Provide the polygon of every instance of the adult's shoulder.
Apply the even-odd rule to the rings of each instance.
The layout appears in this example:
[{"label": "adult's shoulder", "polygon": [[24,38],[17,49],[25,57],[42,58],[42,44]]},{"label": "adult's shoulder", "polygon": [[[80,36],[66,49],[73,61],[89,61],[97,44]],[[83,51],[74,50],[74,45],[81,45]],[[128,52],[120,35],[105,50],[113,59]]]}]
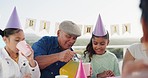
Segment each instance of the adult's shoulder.
[{"label": "adult's shoulder", "polygon": [[57,38],[57,36],[44,36],[40,39],[53,39]]},{"label": "adult's shoulder", "polygon": [[57,37],[55,36],[44,36],[39,40],[48,41],[49,41],[57,39]]},{"label": "adult's shoulder", "polygon": [[130,45],[129,48],[134,47],[134,48],[137,47],[141,46],[143,44],[141,43],[134,43]]},{"label": "adult's shoulder", "polygon": [[33,47],[37,45],[39,46],[40,45],[41,46],[53,43],[54,42],[58,39],[57,38],[56,36],[44,36],[32,45]]}]

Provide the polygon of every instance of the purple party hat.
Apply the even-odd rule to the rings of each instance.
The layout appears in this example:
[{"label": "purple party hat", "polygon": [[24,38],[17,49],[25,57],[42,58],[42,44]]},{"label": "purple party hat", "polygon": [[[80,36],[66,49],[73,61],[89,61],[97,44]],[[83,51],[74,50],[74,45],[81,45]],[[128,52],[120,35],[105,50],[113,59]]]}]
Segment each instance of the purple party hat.
[{"label": "purple party hat", "polygon": [[16,7],[14,7],[13,11],[6,26],[6,28],[17,28],[21,29],[22,28],[19,20],[19,16],[18,18]]},{"label": "purple party hat", "polygon": [[107,30],[104,28],[101,18],[100,13],[95,27],[95,28],[93,32],[93,35],[98,36],[103,36],[107,34]]}]

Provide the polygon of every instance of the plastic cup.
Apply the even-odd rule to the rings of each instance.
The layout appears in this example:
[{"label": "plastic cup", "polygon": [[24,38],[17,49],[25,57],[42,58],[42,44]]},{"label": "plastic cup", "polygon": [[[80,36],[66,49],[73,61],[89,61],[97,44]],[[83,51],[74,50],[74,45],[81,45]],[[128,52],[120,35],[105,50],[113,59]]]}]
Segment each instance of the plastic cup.
[{"label": "plastic cup", "polygon": [[16,45],[17,49],[21,52],[26,56],[29,56],[31,53],[30,49],[27,47],[27,45],[26,41],[22,40],[24,41],[21,41]]},{"label": "plastic cup", "polygon": [[56,75],[55,78],[68,78],[68,76],[66,75]]},{"label": "plastic cup", "polygon": [[83,65],[86,76],[90,76],[91,72],[90,71],[90,65],[92,64],[88,63],[82,63]]}]

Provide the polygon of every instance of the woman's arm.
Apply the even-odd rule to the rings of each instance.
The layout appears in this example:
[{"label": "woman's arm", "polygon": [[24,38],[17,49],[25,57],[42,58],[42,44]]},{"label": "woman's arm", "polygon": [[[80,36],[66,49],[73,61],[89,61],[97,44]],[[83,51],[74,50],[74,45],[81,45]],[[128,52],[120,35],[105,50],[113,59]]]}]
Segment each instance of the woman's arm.
[{"label": "woman's arm", "polygon": [[134,61],[135,59],[131,54],[129,50],[127,49],[124,57],[123,60],[122,71],[126,63],[130,61]]}]

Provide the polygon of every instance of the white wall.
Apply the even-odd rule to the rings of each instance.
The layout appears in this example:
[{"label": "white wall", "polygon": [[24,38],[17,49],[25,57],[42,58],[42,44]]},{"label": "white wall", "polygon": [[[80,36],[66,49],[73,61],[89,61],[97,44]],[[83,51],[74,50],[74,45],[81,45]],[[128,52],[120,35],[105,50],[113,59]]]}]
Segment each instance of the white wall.
[{"label": "white wall", "polygon": [[[12,12],[14,6],[16,6],[18,11],[22,25],[24,26],[26,21],[26,18],[30,18],[37,19],[37,27],[39,27],[40,20],[47,20],[51,22],[52,29],[51,27],[50,31],[53,31],[55,22],[60,22],[67,19],[67,20],[71,20],[74,21],[79,24],[86,24],[95,25],[97,18],[100,12],[103,22],[107,27],[109,30],[109,26],[113,24],[117,24],[121,25],[125,23],[131,23],[132,29],[132,35],[135,36],[141,36],[140,15],[140,11],[138,6],[139,4],[139,0],[0,0],[0,28],[4,29],[9,17],[11,12]],[[53,32],[49,34],[53,34],[55,32]],[[136,31],[136,35],[135,33]]]}]

